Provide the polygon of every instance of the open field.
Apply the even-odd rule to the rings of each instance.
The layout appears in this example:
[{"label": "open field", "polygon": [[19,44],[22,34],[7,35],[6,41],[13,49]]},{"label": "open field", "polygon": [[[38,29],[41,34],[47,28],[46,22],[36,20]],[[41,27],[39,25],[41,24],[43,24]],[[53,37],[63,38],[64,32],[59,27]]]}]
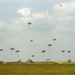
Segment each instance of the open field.
[{"label": "open field", "polygon": [[29,63],[31,64],[27,63],[11,63],[7,64],[0,64],[0,75],[75,75],[75,64],[58,64],[52,63],[54,64],[50,63]]}]

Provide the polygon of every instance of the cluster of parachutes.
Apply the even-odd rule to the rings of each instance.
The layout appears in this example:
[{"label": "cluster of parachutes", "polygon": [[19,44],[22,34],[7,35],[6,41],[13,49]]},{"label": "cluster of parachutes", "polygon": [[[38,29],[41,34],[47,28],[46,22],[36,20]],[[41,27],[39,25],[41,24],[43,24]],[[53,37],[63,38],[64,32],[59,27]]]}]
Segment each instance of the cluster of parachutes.
[{"label": "cluster of parachutes", "polygon": [[[44,54],[46,51],[47,50],[40,50],[42,51],[40,52]],[[29,22],[26,24],[30,26],[32,24],[33,23]],[[53,46],[53,44],[49,43],[51,44],[46,45],[49,47]],[[67,53],[71,53],[70,49],[69,51],[68,49]],[[60,51],[63,53],[65,53],[65,50]],[[51,39],[54,41],[56,41],[56,38],[53,38],[55,39]],[[17,53],[21,51],[17,50],[15,52]],[[32,54],[31,57],[35,57],[36,56]],[[14,50],[14,48],[10,48],[10,50]],[[60,8],[61,7],[64,5],[60,4]],[[31,39],[30,42],[33,42],[33,39]],[[3,51],[3,49],[0,49],[0,51]],[[51,59],[46,59],[47,61]],[[30,29],[30,28],[29,26],[29,31]],[[12,56],[12,53],[11,54]],[[43,56],[44,58],[44,55]]]}]

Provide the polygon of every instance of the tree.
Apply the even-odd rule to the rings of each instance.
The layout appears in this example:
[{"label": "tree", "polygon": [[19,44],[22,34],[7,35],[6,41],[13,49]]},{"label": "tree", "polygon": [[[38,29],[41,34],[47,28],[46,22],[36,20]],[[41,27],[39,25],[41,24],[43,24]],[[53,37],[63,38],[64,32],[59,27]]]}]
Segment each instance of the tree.
[{"label": "tree", "polygon": [[72,60],[68,59],[68,63],[71,63],[71,61]]}]

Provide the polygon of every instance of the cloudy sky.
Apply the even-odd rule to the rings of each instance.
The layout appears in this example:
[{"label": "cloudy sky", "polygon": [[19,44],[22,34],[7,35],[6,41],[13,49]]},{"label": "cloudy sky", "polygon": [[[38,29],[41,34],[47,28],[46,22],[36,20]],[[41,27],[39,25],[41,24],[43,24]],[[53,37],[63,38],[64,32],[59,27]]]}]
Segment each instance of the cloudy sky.
[{"label": "cloudy sky", "polygon": [[[20,59],[23,61],[26,61],[28,59],[32,59],[34,61],[45,61],[46,59],[50,59],[52,61],[67,61],[68,59],[72,59],[70,60],[75,61],[74,56],[75,58],[75,0],[0,0],[0,49],[3,49],[3,51],[0,51],[0,60],[7,61],[16,61]],[[14,51],[10,50],[10,48],[14,48]],[[40,52],[43,50],[45,50],[45,53]],[[70,50],[72,52],[68,53],[66,52]],[[52,44],[52,46],[48,46],[48,44]],[[19,50],[19,52],[14,52],[17,50]],[[30,24],[26,24],[30,22],[32,23]],[[63,54],[62,51],[65,50],[65,51]],[[56,39],[54,42],[53,39]],[[32,42],[29,40],[33,40]],[[34,55],[34,57],[31,56]]]}]

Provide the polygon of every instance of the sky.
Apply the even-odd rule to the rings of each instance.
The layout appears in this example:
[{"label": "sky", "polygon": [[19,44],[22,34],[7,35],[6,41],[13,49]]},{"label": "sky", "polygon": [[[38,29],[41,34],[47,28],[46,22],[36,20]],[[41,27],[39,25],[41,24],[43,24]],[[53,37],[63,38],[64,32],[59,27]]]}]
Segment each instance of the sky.
[{"label": "sky", "polygon": [[[75,25],[75,0],[0,0],[0,49],[3,49],[3,51],[0,51],[0,60],[3,61],[19,61],[17,60],[26,61],[28,59],[32,59],[34,61],[48,61],[45,59],[50,59],[50,61],[68,61],[66,60],[71,59],[74,63],[75,59]],[[45,52],[43,53],[40,51],[45,50]],[[52,46],[48,46],[48,44],[52,44]],[[10,48],[14,48],[14,50],[10,50]],[[19,52],[14,52],[17,50],[19,50]],[[69,50],[71,51],[70,53],[66,52],[69,51]],[[62,54],[63,49],[65,52],[63,53]],[[31,23],[30,25],[28,24],[29,22]],[[54,42],[53,39],[56,39]],[[29,40],[33,40],[32,42]],[[34,55],[34,57],[31,56]]]}]

